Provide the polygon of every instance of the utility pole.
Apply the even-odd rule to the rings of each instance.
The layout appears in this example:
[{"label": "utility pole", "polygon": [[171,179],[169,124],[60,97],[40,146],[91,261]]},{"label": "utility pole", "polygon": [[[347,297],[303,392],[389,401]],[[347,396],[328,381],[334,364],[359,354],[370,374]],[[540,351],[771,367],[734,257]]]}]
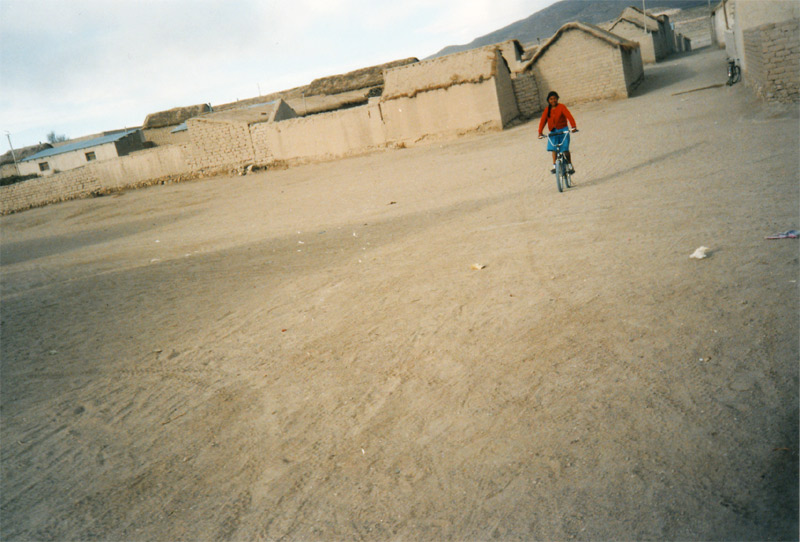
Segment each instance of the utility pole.
[{"label": "utility pole", "polygon": [[10,132],[6,131],[7,138],[9,143],[9,145],[17,174],[17,176],[21,176],[16,158],[14,149],[12,145],[10,137]]},{"label": "utility pole", "polygon": [[647,36],[647,26],[646,13],[645,0],[642,0],[643,26],[645,36],[646,34]]}]

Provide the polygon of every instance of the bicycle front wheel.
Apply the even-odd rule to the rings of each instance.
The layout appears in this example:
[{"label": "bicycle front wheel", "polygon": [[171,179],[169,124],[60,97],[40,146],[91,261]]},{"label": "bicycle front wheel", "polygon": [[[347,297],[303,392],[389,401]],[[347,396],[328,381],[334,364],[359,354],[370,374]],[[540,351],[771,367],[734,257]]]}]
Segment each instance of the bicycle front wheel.
[{"label": "bicycle front wheel", "polygon": [[558,191],[562,193],[565,187],[564,182],[565,182],[564,173],[565,171],[563,162],[561,160],[557,160],[555,164],[555,168],[556,172],[555,173]]}]

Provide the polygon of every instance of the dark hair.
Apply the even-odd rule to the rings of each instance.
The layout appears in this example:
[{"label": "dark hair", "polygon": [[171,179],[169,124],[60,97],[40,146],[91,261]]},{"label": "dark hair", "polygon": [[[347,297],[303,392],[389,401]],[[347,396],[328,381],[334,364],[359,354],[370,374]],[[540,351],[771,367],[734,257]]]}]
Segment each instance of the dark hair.
[{"label": "dark hair", "polygon": [[559,97],[558,93],[554,91],[550,91],[547,96],[548,105],[547,112],[547,118],[549,119],[550,114],[551,110],[551,106],[549,102],[550,97],[554,96],[558,101]]}]

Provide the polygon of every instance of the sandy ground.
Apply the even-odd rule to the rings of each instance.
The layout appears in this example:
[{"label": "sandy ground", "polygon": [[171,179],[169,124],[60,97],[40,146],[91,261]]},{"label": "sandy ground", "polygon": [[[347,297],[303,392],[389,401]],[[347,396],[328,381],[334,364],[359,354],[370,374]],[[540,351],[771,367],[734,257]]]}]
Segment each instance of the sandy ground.
[{"label": "sandy ground", "polygon": [[[797,107],[762,104],[741,85],[675,94],[725,81],[724,52],[701,51],[647,68],[647,81],[630,100],[572,107],[582,131],[574,137],[575,189],[559,194],[534,122],[492,134],[280,171],[154,187],[104,198],[75,201],[2,217],[2,453],[1,532],[3,540],[442,540],[797,539],[798,528],[798,240],[765,240],[765,235],[800,227],[799,124]],[[701,244],[712,249],[705,260],[688,258]]]}]

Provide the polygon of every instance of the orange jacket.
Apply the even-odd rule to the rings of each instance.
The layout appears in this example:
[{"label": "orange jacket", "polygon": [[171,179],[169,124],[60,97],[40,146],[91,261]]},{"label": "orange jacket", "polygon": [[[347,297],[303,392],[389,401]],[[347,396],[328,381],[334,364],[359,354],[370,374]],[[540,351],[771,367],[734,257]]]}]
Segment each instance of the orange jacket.
[{"label": "orange jacket", "polygon": [[567,108],[567,107],[560,103],[550,109],[550,116],[547,115],[548,110],[547,108],[543,111],[538,130],[539,135],[542,135],[543,129],[546,121],[550,131],[567,127],[567,120],[571,124],[572,128],[576,128],[576,122]]}]

